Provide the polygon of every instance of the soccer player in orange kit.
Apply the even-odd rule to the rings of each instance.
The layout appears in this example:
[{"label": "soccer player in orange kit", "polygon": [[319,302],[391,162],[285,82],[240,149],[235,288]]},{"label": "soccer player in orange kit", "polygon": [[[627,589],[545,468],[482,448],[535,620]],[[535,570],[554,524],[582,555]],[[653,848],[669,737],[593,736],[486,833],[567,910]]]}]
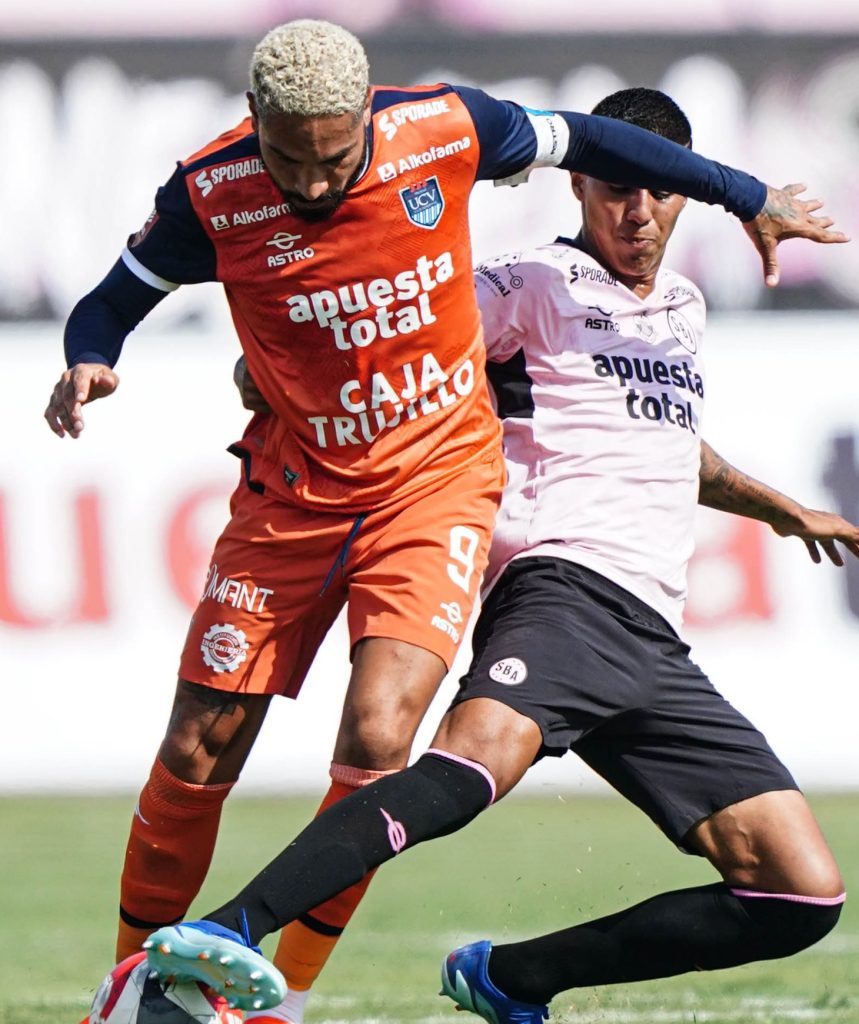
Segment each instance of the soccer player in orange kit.
[{"label": "soccer player in orange kit", "polygon": [[[224,799],[239,776],[274,693],[295,697],[320,643],[344,604],[348,610],[352,669],[324,805],[406,764],[415,731],[455,654],[481,578],[503,478],[498,425],[489,402],[468,232],[468,196],[477,179],[516,180],[537,166],[557,166],[617,182],[664,188],[720,205],[739,216],[763,257],[768,283],[776,281],[775,244],[783,237],[843,241],[797,186],[781,191],[624,123],[575,113],[535,111],[455,85],[370,88],[365,51],[349,32],[324,22],[298,21],[276,28],[257,45],[251,65],[250,117],[184,161],[158,193],[153,214],[102,282],[74,308],[66,328],[67,369],[54,389],[45,416],[56,434],[81,435],[83,404],[112,393],[118,382],[113,370],[126,335],[163,297],[183,283],[222,281],[249,368],[275,416],[255,418],[233,448],[245,467],[187,636],[167,731],[133,817],[122,880],[118,958],[135,950],[148,932],[184,917],[208,870]],[[288,926],[274,960],[297,993],[308,985],[361,896],[359,885]],[[457,765],[436,759],[430,767],[440,785],[456,784]],[[287,1019],[297,1024],[303,1010],[299,998]]]}]

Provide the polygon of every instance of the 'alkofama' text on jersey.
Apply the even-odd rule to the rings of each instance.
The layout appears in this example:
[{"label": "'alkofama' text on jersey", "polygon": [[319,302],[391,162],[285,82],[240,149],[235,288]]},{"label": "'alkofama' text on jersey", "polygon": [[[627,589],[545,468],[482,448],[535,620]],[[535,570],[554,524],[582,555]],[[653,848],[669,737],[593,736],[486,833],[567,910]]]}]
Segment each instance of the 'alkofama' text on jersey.
[{"label": "'alkofama' text on jersey", "polygon": [[250,371],[275,414],[253,424],[240,445],[251,456],[251,477],[290,502],[362,512],[422,490],[470,461],[489,454],[501,434],[485,386],[485,355],[473,285],[467,203],[476,178],[499,178],[541,161],[557,163],[563,154],[542,123],[546,118],[475,91],[440,85],[400,90],[376,88],[364,170],[330,219],[315,224],[294,217],[262,161],[257,137],[248,119],[182,164],[158,195],[154,214],[122,255],[127,266],[145,282],[163,289],[202,280],[222,281]]},{"label": "'alkofama' text on jersey", "polygon": [[700,356],[706,309],[699,289],[672,270],[660,270],[651,295],[641,299],[590,256],[561,239],[555,244],[507,255],[479,265],[475,274],[486,339],[490,375],[502,419],[508,478],[496,526],[486,577],[489,586],[512,559],[529,555],[560,556],[597,571],[648,604],[678,630],[686,594],[686,568],[693,549],[693,521],[699,485],[701,416],[705,386]]}]

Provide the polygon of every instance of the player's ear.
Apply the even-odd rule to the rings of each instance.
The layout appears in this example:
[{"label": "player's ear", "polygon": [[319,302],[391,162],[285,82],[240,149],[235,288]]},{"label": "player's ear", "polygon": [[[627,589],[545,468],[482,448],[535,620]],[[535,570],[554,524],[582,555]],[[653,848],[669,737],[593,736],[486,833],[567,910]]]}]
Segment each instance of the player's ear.
[{"label": "player's ear", "polygon": [[246,92],[246,96],[252,121],[252,125],[255,132],[258,131],[259,125],[259,117],[254,94],[250,91]]},{"label": "player's ear", "polygon": [[363,123],[365,128],[369,125],[371,118],[371,111],[372,89],[368,88],[367,95],[363,112]]},{"label": "player's ear", "polygon": [[575,196],[579,201],[583,201],[583,183],[584,175],[577,172],[572,172],[570,176],[572,190]]}]

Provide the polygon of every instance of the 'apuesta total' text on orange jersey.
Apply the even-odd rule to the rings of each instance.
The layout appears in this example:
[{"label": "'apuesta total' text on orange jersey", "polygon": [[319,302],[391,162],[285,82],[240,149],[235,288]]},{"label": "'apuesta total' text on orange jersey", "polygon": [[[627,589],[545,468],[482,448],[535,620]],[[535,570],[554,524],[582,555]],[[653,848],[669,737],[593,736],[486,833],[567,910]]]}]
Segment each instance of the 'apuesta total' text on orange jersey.
[{"label": "'apuesta total' text on orange jersey", "polygon": [[376,88],[362,172],[333,216],[316,224],[294,216],[261,159],[258,139],[248,119],[182,163],[158,195],[154,214],[122,255],[127,267],[148,284],[170,289],[180,283],[216,279],[223,284],[251,373],[276,415],[253,422],[239,448],[250,457],[250,478],[289,501],[361,512],[427,489],[456,469],[497,449],[500,431],[487,394],[479,312],[475,299],[468,221],[468,198],[477,177],[501,177],[540,162],[557,163],[560,119],[494,100],[482,93],[440,85],[399,90]]},{"label": "'apuesta total' text on orange jersey", "polygon": [[[116,361],[124,335],[121,331],[153,307],[151,298],[186,283],[217,280],[223,284],[250,370],[276,415],[253,421],[239,447],[247,457],[251,481],[286,500],[312,507],[360,511],[383,507],[431,487],[456,468],[497,451],[499,430],[488,403],[478,311],[473,287],[467,211],[469,193],[476,179],[517,180],[535,166],[561,166],[620,183],[662,188],[723,205],[747,220],[761,210],[767,189],[752,177],[700,157],[653,134],[615,120],[563,112],[534,111],[469,88],[441,85],[374,89],[363,166],[339,208],[325,221],[312,223],[295,216],[263,163],[258,137],[247,120],[183,162],[157,195],[155,212],[122,254],[122,274],[110,276],[77,306],[65,330],[68,361]],[[124,291],[123,274],[145,293],[129,296]]]}]

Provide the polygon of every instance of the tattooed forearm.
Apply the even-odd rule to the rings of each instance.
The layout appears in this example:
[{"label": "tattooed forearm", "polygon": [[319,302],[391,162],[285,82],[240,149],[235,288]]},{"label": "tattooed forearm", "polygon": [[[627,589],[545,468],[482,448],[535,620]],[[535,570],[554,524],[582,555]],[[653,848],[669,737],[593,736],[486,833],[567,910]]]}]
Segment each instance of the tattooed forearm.
[{"label": "tattooed forearm", "polygon": [[773,525],[781,524],[793,518],[797,504],[779,492],[750,477],[727,462],[706,443],[702,442],[700,475],[699,503],[715,509],[746,517],[758,519]]}]

